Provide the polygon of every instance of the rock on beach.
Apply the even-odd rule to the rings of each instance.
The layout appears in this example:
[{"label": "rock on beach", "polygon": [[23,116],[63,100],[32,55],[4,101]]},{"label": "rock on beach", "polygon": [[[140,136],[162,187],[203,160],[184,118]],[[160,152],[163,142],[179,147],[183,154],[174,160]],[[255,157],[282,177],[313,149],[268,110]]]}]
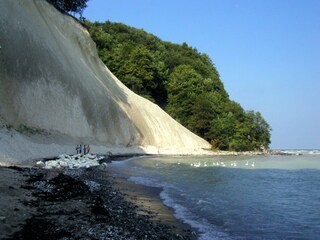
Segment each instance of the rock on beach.
[{"label": "rock on beach", "polygon": [[77,168],[75,169],[82,168],[88,168],[94,166],[98,166],[100,160],[104,159],[104,157],[99,157],[96,155],[86,154],[88,155],[83,155],[79,154],[75,155],[71,155],[63,154],[65,155],[61,155],[56,159],[43,162],[41,161],[36,163],[39,165],[44,165],[43,167],[47,169],[60,168],[70,168],[72,169]]}]

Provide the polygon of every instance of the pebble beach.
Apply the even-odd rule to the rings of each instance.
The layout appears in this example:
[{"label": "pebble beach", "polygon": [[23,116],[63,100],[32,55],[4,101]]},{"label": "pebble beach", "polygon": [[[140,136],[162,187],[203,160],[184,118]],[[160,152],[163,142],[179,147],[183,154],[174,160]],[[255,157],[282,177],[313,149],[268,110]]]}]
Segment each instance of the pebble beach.
[{"label": "pebble beach", "polygon": [[116,177],[107,167],[105,161],[104,164],[93,164],[77,168],[64,166],[59,168],[53,167],[45,168],[45,165],[34,167],[0,167],[1,198],[0,203],[0,239],[197,239],[196,233],[189,226],[182,223],[173,217],[172,211],[163,205],[158,197],[159,189],[143,187],[130,183],[120,176]]}]

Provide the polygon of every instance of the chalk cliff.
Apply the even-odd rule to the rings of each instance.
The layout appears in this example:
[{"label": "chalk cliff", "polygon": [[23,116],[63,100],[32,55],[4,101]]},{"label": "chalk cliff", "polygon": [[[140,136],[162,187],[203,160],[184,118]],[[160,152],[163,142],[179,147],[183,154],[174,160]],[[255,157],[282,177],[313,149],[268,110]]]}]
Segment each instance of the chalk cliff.
[{"label": "chalk cliff", "polygon": [[44,0],[16,0],[12,1],[0,0],[0,116],[7,124],[17,128],[24,126],[34,129],[42,129],[47,132],[67,136],[75,142],[94,143],[126,147],[131,146],[152,146],[156,149],[176,149],[176,152],[183,151],[194,151],[210,147],[209,143],[189,131],[174,120],[156,105],[132,92],[121,83],[108,69],[98,57],[95,46],[86,29],[71,17],[66,15],[62,14]]}]

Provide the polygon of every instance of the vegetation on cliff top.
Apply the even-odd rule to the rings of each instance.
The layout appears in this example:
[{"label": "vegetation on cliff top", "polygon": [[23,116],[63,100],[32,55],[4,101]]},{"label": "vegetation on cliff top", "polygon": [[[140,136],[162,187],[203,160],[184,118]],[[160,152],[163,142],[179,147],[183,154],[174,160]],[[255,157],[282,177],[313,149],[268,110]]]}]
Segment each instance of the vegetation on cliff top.
[{"label": "vegetation on cliff top", "polygon": [[209,141],[215,149],[240,151],[265,149],[269,146],[271,128],[259,112],[249,111],[244,111],[240,104],[230,100],[221,81],[217,70],[208,55],[199,52],[194,48],[190,47],[187,43],[179,44],[163,41],[157,37],[142,30],[130,27],[120,23],[112,23],[108,21],[103,23],[85,21],[92,38],[96,43],[99,55],[102,60],[108,67],[125,85],[138,94],[145,97],[159,105],[180,123],[198,135]]},{"label": "vegetation on cliff top", "polygon": [[69,12],[77,14],[79,14],[82,19],[82,15],[83,11],[87,6],[87,4],[88,0],[47,0],[48,2],[54,6],[59,10],[63,12]]}]

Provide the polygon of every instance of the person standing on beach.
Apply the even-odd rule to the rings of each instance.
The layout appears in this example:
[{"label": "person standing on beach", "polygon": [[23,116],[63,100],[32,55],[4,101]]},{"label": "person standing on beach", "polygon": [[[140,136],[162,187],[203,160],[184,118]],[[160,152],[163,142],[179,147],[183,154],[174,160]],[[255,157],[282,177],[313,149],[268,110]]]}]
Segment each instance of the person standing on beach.
[{"label": "person standing on beach", "polygon": [[76,148],[76,153],[79,154],[79,145],[77,145]]},{"label": "person standing on beach", "polygon": [[79,145],[79,154],[82,154],[82,145]]},{"label": "person standing on beach", "polygon": [[89,154],[90,150],[90,145],[87,145],[87,154]]},{"label": "person standing on beach", "polygon": [[87,149],[86,145],[84,145],[83,150],[85,156],[87,153],[86,151]]}]

